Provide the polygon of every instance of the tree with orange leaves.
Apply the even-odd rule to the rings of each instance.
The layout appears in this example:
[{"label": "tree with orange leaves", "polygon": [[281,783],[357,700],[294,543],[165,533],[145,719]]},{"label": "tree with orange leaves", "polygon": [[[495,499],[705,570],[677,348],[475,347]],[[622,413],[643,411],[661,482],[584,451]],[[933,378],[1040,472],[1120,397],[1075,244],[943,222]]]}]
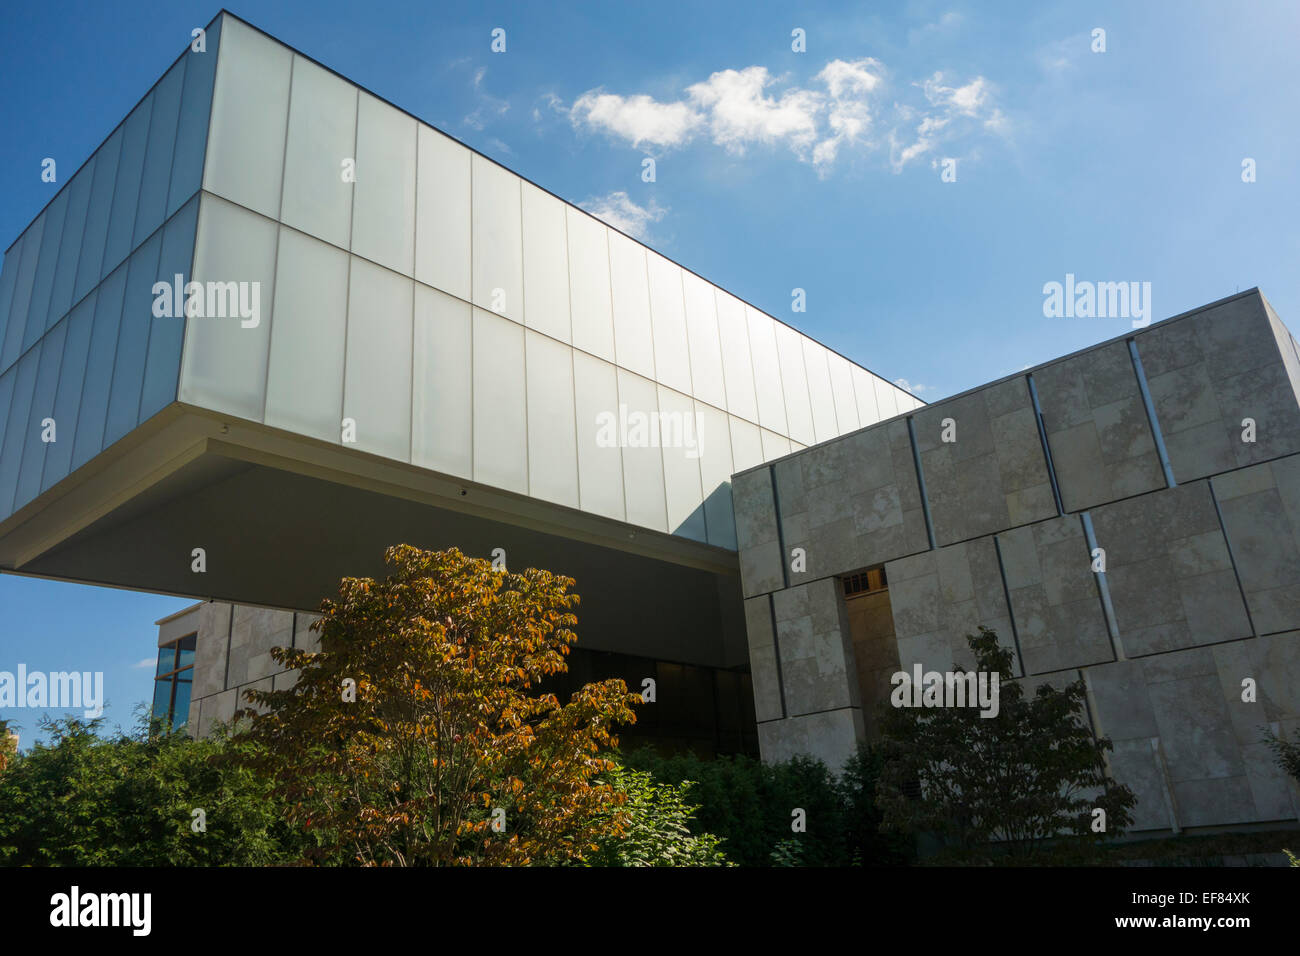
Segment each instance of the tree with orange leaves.
[{"label": "tree with orange leaves", "polygon": [[614,727],[635,720],[631,706],[639,700],[619,679],[587,684],[565,704],[538,689],[539,681],[568,669],[565,658],[576,637],[574,580],[539,570],[510,573],[454,550],[429,552],[402,544],[385,552],[392,573],[384,580],[345,578],[337,598],[322,603],[319,652],[279,648],[271,653],[286,668],[299,671],[298,681],[286,691],[248,691],[247,732],[288,807],[289,821],[316,835],[318,860],[351,861],[366,865],[518,865],[580,861],[624,830],[623,793],[603,778],[614,766],[601,752],[616,745]]}]

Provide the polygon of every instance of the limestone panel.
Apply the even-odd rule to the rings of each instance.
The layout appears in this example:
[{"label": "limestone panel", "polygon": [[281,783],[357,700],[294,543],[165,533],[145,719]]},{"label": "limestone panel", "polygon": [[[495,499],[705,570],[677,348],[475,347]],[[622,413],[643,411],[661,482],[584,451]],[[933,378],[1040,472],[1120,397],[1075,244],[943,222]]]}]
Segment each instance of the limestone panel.
[{"label": "limestone panel", "polygon": [[786,713],[791,716],[848,707],[861,707],[856,667],[844,603],[834,579],[825,579],[776,592],[773,596],[777,651],[779,655]]},{"label": "limestone panel", "polygon": [[806,571],[791,573],[791,583],[854,571],[928,548],[928,539],[906,422],[894,420],[812,448],[773,464],[785,549],[803,548],[806,555]]},{"label": "limestone panel", "polygon": [[1109,761],[1112,775],[1119,782],[1126,785],[1134,792],[1137,802],[1132,811],[1134,822],[1132,827],[1134,831],[1169,829],[1174,825],[1170,812],[1168,792],[1160,765],[1158,753],[1152,746],[1152,738],[1116,740]]},{"label": "limestone panel", "polygon": [[1119,341],[1066,359],[1033,372],[1064,510],[1074,512],[1165,486],[1165,479],[1126,341]]},{"label": "limestone panel", "polygon": [[1068,515],[1004,533],[997,536],[1024,664],[1028,674],[1039,674],[1114,660],[1114,655],[1082,525],[1078,516]]},{"label": "limestone panel", "polygon": [[757,721],[775,720],[784,716],[776,651],[775,634],[773,630],[771,597],[764,595],[744,600],[744,604],[754,702]]},{"label": "limestone panel", "polygon": [[929,406],[914,415],[915,431],[937,545],[944,545],[1053,516],[1057,511],[1031,399],[1024,378],[1015,378],[950,401]]},{"label": "limestone panel", "polygon": [[1105,552],[1106,576],[1122,646],[1130,657],[1248,637],[1252,632],[1207,481],[1200,481],[1100,507],[1091,513],[1097,544]]},{"label": "limestone panel", "polygon": [[232,620],[227,686],[235,687],[270,676],[282,668],[270,656],[270,648],[291,646],[293,630],[293,617],[292,612],[235,605]]},{"label": "limestone panel", "polygon": [[[1291,339],[1257,292],[1155,327],[1136,336],[1136,343],[1175,478],[1180,483],[1300,451],[1300,410],[1290,368],[1284,358]],[[1255,442],[1243,441],[1243,422],[1247,418],[1255,420]]]},{"label": "limestone panel", "polygon": [[845,708],[833,711],[792,717],[786,720],[758,724],[758,734],[762,758],[768,762],[784,761],[798,755],[808,755],[819,759],[835,772],[841,771],[844,765],[856,752],[863,733],[862,712],[856,708]]},{"label": "limestone panel", "polygon": [[1015,639],[1001,582],[998,560],[992,537],[986,537],[899,559],[886,565],[890,601],[901,668],[908,671],[918,662],[927,670],[948,671],[955,667],[968,668],[975,664],[966,636],[978,634],[979,625],[987,626],[997,633],[1000,645],[1012,652],[1016,675],[1023,672],[1016,654]]},{"label": "limestone panel", "polygon": [[784,581],[775,502],[773,495],[771,473],[768,468],[761,468],[734,476],[732,484],[733,505],[736,520],[737,540],[742,581],[746,598],[784,587]]},{"label": "limestone panel", "polygon": [[194,682],[191,694],[195,700],[217,693],[225,689],[226,654],[228,640],[230,636],[231,605],[209,601],[200,608],[194,662]]},{"label": "limestone panel", "polygon": [[1300,628],[1300,533],[1300,455],[1277,461],[1257,465],[1214,477],[1212,482],[1227,536],[1257,633],[1267,634]]},{"label": "limestone panel", "polygon": [[227,723],[232,719],[237,706],[237,691],[234,687],[218,694],[203,698],[202,702],[198,727],[198,737],[205,737],[210,734],[216,725]]}]

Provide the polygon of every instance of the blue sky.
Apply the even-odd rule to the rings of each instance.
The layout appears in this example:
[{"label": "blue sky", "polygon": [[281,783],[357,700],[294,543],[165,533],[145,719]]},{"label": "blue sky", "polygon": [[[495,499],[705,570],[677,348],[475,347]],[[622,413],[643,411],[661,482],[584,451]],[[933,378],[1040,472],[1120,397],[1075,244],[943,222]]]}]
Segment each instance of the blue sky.
[{"label": "blue sky", "polygon": [[[1300,322],[1300,239],[1294,226],[1300,195],[1297,177],[1300,4],[1290,3],[692,3],[408,3],[285,0],[231,5],[231,11],[568,200],[590,208],[666,255],[930,401],[1125,332],[1129,319],[1044,318],[1043,285],[1071,273],[1084,280],[1150,282],[1154,321],[1257,285],[1294,329]],[[68,172],[83,162],[217,10],[212,3],[160,2],[9,5],[0,17],[1,246],[7,246],[58,188],[40,181],[40,162],[50,155]],[[129,723],[132,706],[150,695],[150,670],[132,666],[153,655],[154,621],[188,601],[0,575],[0,668],[104,670],[113,721]],[[32,739],[35,714],[2,710]],[[808,312],[791,314],[791,289],[806,289]],[[505,29],[506,52],[490,51],[493,29]],[[641,180],[644,158],[655,159],[655,182]],[[1241,181],[1245,158],[1255,160],[1256,182]],[[791,51],[795,28],[806,34],[806,52]],[[1096,28],[1105,29],[1105,52],[1092,52]],[[940,176],[948,159],[956,160],[956,182]]]}]

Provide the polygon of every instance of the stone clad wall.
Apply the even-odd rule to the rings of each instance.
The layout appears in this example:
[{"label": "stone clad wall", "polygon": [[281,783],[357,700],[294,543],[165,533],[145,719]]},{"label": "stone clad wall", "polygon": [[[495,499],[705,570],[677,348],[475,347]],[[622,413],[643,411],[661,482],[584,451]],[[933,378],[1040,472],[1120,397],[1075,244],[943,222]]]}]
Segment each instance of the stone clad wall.
[{"label": "stone clad wall", "polygon": [[319,615],[214,602],[202,606],[199,613],[194,682],[188,725],[200,737],[207,735],[215,723],[229,721],[237,709],[249,706],[243,695],[245,690],[282,690],[292,684],[297,672],[283,670],[270,656],[270,649],[277,646],[298,648],[313,651],[319,648],[318,636],[309,626]]},{"label": "stone clad wall", "polygon": [[[1113,739],[1112,772],[1139,795],[1137,829],[1154,830],[1292,820],[1300,814],[1300,795],[1260,739],[1265,730],[1300,738],[1300,348],[1256,289],[1013,377],[777,460],[733,478],[759,734],[766,760],[810,752],[838,767],[865,737],[852,636],[848,632],[841,575],[884,565],[900,666],[944,671],[971,664],[965,637],[983,623],[1014,653],[1015,676],[1033,685],[1085,679],[1094,730]],[[1093,571],[1094,546],[1104,551],[1105,573]],[[1243,419],[1253,419],[1255,442],[1243,441]],[[1242,701],[1243,682],[1255,683],[1256,701]],[[942,440],[946,425],[955,425],[955,441]]]}]

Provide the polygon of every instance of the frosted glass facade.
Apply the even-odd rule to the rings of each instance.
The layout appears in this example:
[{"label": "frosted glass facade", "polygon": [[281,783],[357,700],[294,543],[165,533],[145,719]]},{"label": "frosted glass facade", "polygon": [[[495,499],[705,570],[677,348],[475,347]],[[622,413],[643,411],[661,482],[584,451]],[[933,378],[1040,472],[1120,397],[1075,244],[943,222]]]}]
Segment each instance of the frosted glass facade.
[{"label": "frosted glass facade", "polygon": [[[729,478],[739,471],[918,406],[900,389],[225,13],[208,28],[206,53],[186,52],[6,252],[0,282],[0,520],[176,401],[295,435],[727,549],[736,547]],[[198,282],[198,311],[156,315],[154,283],[172,284]],[[41,440],[45,419],[56,422],[56,441]]]},{"label": "frosted glass facade", "polygon": [[220,18],[208,28],[206,52],[186,51],[78,170],[69,175],[61,169],[56,194],[6,252],[0,274],[0,521],[17,511],[176,400],[185,319],[176,315],[154,315],[154,283],[190,279],[214,79],[222,22]]}]

